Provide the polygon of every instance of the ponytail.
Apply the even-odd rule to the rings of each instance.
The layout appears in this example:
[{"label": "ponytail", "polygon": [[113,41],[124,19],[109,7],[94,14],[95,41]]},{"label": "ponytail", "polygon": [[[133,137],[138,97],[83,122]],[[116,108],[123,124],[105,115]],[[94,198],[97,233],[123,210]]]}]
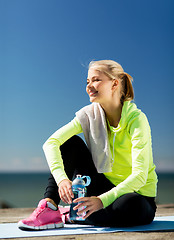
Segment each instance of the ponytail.
[{"label": "ponytail", "polygon": [[118,74],[119,79],[120,78],[122,86],[121,93],[121,102],[123,103],[125,101],[130,101],[134,99],[134,92],[132,84],[133,79],[129,74],[124,72],[125,73]]}]

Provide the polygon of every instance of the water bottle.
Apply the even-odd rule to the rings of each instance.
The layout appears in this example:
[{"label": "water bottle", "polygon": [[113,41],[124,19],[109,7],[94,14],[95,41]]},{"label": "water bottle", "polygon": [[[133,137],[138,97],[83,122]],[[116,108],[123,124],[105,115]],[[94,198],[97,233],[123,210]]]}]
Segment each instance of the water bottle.
[{"label": "water bottle", "polygon": [[[75,179],[73,180],[72,185],[72,189],[74,196],[73,200],[80,197],[85,197],[87,192],[86,186],[90,185],[91,179],[89,176],[85,176],[77,175]],[[80,203],[81,202],[75,203],[72,202],[70,208],[70,220],[84,221],[83,217],[87,214],[85,213],[84,213],[81,215],[77,215],[78,210],[73,210],[73,209],[76,205]],[[86,184],[84,180],[82,179],[86,178]],[[79,211],[85,208],[84,206],[83,208],[79,209]]]}]

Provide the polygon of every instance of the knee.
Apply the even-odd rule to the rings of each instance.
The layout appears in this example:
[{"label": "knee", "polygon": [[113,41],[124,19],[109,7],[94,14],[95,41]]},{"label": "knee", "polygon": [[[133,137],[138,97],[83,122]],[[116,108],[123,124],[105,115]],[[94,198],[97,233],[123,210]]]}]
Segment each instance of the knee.
[{"label": "knee", "polygon": [[61,146],[60,148],[61,150],[66,149],[77,149],[75,148],[81,149],[82,146],[86,145],[82,139],[80,139],[82,138],[76,135],[73,136],[69,139],[62,145]]},{"label": "knee", "polygon": [[143,197],[140,195],[136,193],[128,193],[120,197],[116,200],[114,205],[116,206],[114,207],[118,209],[122,211],[120,212],[127,214],[125,213],[132,212],[133,214],[134,210],[134,209],[138,209],[140,208],[141,210],[144,200],[143,202]]},{"label": "knee", "polygon": [[[127,194],[126,194],[117,199],[112,205],[112,209],[115,214],[116,220],[116,223],[120,225],[118,226],[132,226],[146,224],[150,223],[153,219],[153,215],[154,211],[151,210],[151,207],[145,198],[139,194],[135,193],[129,193]],[[119,222],[117,222],[118,218],[119,220]]]},{"label": "knee", "polygon": [[73,136],[64,143],[65,144],[78,145],[78,146],[84,144],[83,140],[81,139],[82,138],[76,135]]}]

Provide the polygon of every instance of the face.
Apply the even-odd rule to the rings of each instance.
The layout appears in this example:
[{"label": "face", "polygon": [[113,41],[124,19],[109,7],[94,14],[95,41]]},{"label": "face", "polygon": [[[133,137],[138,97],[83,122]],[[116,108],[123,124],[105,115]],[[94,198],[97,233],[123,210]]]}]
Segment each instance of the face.
[{"label": "face", "polygon": [[113,92],[113,81],[115,80],[112,80],[102,72],[96,69],[91,67],[88,72],[88,74],[86,90],[89,96],[90,100],[90,102],[96,102],[101,103],[99,104],[106,103],[107,101],[111,101],[111,97]]}]

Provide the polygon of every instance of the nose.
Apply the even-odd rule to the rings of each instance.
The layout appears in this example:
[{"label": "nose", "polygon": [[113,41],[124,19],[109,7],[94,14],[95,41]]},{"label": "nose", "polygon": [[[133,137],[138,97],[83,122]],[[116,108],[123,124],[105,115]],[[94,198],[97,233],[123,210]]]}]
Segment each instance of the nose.
[{"label": "nose", "polygon": [[87,88],[91,88],[92,86],[92,82],[90,80],[87,85]]},{"label": "nose", "polygon": [[88,83],[86,86],[86,92],[89,93],[89,91],[91,88],[91,83]]},{"label": "nose", "polygon": [[89,94],[90,91],[92,91],[93,87],[91,83],[89,84],[88,84],[86,88],[86,92]]}]

